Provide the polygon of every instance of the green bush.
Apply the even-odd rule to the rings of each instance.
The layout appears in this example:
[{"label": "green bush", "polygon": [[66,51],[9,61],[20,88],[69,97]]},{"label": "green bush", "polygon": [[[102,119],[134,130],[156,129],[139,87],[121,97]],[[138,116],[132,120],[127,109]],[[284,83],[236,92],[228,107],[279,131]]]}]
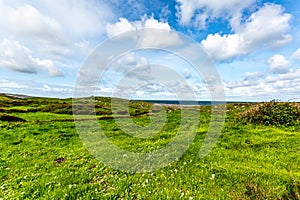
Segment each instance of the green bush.
[{"label": "green bush", "polygon": [[278,102],[267,102],[265,103],[261,103],[253,105],[247,110],[239,114],[239,120],[240,120],[245,123],[259,124],[268,125],[274,125],[278,126],[282,125],[287,126],[292,126],[296,124],[299,120],[300,118],[300,105],[296,103]]}]

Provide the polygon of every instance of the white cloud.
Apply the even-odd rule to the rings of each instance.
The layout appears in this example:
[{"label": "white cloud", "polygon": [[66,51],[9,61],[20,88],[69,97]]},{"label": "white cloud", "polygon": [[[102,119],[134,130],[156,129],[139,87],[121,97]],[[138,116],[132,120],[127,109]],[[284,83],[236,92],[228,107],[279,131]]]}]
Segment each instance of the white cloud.
[{"label": "white cloud", "polygon": [[292,40],[292,36],[286,33],[290,30],[290,23],[291,15],[284,12],[283,6],[272,4],[265,4],[261,9],[254,13],[247,19],[245,23],[235,27],[236,33],[232,34],[228,34],[222,35],[218,33],[214,34],[209,34],[206,39],[201,42],[201,43],[212,57],[214,59],[221,61],[229,60],[241,56],[246,55],[260,48],[278,48],[284,46]]},{"label": "white cloud", "polygon": [[0,80],[0,86],[1,90],[7,91],[11,91],[13,89],[21,89],[28,88],[28,86],[20,84],[19,83],[8,80]]},{"label": "white cloud", "polygon": [[246,72],[244,75],[244,80],[251,80],[264,77],[264,74],[260,72]]},{"label": "white cloud", "polygon": [[112,66],[111,71],[120,72],[122,73],[123,78],[127,76],[131,81],[138,80],[140,83],[149,79],[151,75],[151,67],[148,62],[146,58],[137,55],[133,52],[131,52],[121,57],[116,61],[115,65]]},{"label": "white cloud", "polygon": [[62,28],[55,20],[40,13],[37,9],[32,6],[27,4],[15,7],[15,8],[11,6],[3,4],[3,1],[0,5],[0,26],[1,30],[5,30],[9,33],[14,35],[18,35],[24,37],[34,37],[46,39],[53,39],[62,37]]},{"label": "white cloud", "polygon": [[[170,25],[166,22],[160,22],[152,17],[148,18],[145,16],[139,21],[129,22],[126,18],[121,18],[120,17],[119,22],[113,23],[115,24],[110,23],[106,25],[106,32],[108,37],[112,37],[115,36],[131,31],[145,29],[149,29],[145,31],[144,30],[143,37],[141,42],[141,46],[144,47],[150,46],[154,47],[161,47],[161,48],[174,45],[181,44],[181,42],[180,38],[177,33],[171,31],[171,29]],[[151,31],[151,29],[159,29],[163,31],[154,31],[156,30]]]},{"label": "white cloud", "polygon": [[114,24],[110,24],[110,23],[106,25],[106,32],[108,37],[113,37],[123,33],[135,30],[135,26],[126,19],[124,18],[120,18],[118,22]]},{"label": "white cloud", "polygon": [[36,64],[37,69],[39,66],[41,70],[43,70],[48,71],[49,75],[49,76],[54,77],[63,76],[63,72],[57,68],[55,66],[53,61],[52,60],[44,59],[42,60],[38,58],[32,58],[34,64]]},{"label": "white cloud", "polygon": [[134,54],[136,53],[130,53],[128,54],[127,54],[123,60],[119,60],[120,64],[131,65],[137,65],[138,59],[136,55]]},{"label": "white cloud", "polygon": [[45,10],[45,13],[47,13],[62,25],[67,36],[71,36],[79,38],[88,36],[88,37],[101,35],[105,30],[105,25],[114,15],[110,7],[102,1],[94,0],[88,0],[90,1],[82,0],[62,0],[58,3],[54,1],[50,0],[43,0],[42,2],[37,0],[38,4]]},{"label": "white cloud", "polygon": [[0,81],[0,92],[6,93],[21,94],[25,94],[35,96],[60,97],[58,98],[71,97],[73,93],[73,88],[71,87],[59,85],[54,85],[52,84],[35,82],[34,80],[29,81],[13,80],[14,81],[4,79]]},{"label": "white cloud", "polygon": [[282,55],[277,54],[268,59],[267,63],[268,63],[270,67],[269,69],[272,73],[276,73],[281,74],[286,73],[290,70],[288,70],[288,66],[290,65],[290,62]]},{"label": "white cloud", "polygon": [[269,4],[265,4],[260,10],[252,14],[245,25],[241,27],[245,42],[251,42],[248,47],[250,49],[256,48],[258,46],[266,47],[271,48],[275,48],[283,46],[291,41],[292,36],[285,33],[290,30],[290,21],[292,14],[284,13],[284,9],[281,5]]},{"label": "white cloud", "polygon": [[188,68],[184,68],[183,73],[183,74],[186,79],[190,79],[192,77],[192,73],[191,72]]},{"label": "white cloud", "polygon": [[142,27],[147,28],[153,28],[158,29],[171,30],[171,29],[170,25],[166,22],[160,22],[152,17],[151,18],[145,19],[144,26]]},{"label": "white cloud", "polygon": [[292,58],[298,61],[300,61],[300,47],[299,49],[295,51],[292,55]]},{"label": "white cloud", "polygon": [[226,35],[222,36],[218,33],[216,34],[209,34],[206,39],[201,42],[201,43],[208,52],[209,55],[214,59],[218,61],[224,61],[228,59],[231,59],[237,56],[242,55],[246,55],[247,53],[243,46],[243,41],[239,34]]},{"label": "white cloud", "polygon": [[300,79],[300,69],[296,68],[292,68],[294,69],[290,69],[289,72],[288,72],[284,74],[280,74],[277,76],[270,76],[266,77],[266,81],[270,82],[271,84],[271,82],[282,81],[291,81]]},{"label": "white cloud", "polygon": [[76,37],[95,36],[104,32],[104,28],[106,23],[113,15],[108,6],[107,5],[95,0],[88,1],[80,0],[63,0],[58,3],[50,0],[38,1],[39,0],[34,0],[29,2],[15,3],[8,1],[0,1],[0,27],[3,28],[13,34],[16,34],[28,37],[37,37],[45,39],[58,40],[72,38]]},{"label": "white cloud", "polygon": [[43,87],[44,91],[51,91],[51,87],[46,84],[43,84]]},{"label": "white cloud", "polygon": [[[32,55],[37,56],[42,54],[49,59],[61,62],[66,65],[70,65],[70,58],[80,58],[87,55],[90,49],[84,42],[104,35],[105,31],[105,25],[114,15],[109,6],[103,2],[95,0],[88,1],[82,0],[62,0],[58,3],[51,0],[45,0],[41,1],[37,0],[27,1],[6,1],[0,0],[0,37],[18,41],[26,46],[31,50]],[[93,47],[96,44],[88,44]]]},{"label": "white cloud", "polygon": [[[118,59],[116,63],[118,65],[114,65],[114,68],[115,66],[117,71],[119,69],[117,68],[122,68],[121,72],[122,71],[127,70],[137,67],[148,66],[148,62],[147,59],[141,56],[136,55],[136,53],[132,52],[125,55],[124,55]],[[123,68],[128,68],[126,69]]]},{"label": "white cloud", "polygon": [[76,47],[79,48],[79,53],[85,57],[89,55],[92,51],[93,50],[89,41],[85,40],[81,40],[83,41],[80,41],[76,43],[75,44]]},{"label": "white cloud", "polygon": [[32,56],[31,51],[26,47],[22,45],[17,41],[10,40],[6,39],[4,39],[0,44],[0,67],[2,67],[15,71],[26,73],[36,73],[41,70],[46,71],[48,72],[50,76],[61,76],[63,75],[61,71],[55,67],[53,61],[50,60],[37,58]]},{"label": "white cloud", "polygon": [[43,92],[47,92],[62,93],[66,93],[70,94],[73,90],[70,88],[58,86],[50,86],[47,84],[43,84],[43,87],[41,88],[36,88],[42,90]]},{"label": "white cloud", "polygon": [[300,88],[300,69],[296,68],[292,68],[287,73],[283,74],[274,74],[267,76],[259,76],[251,78],[252,79],[230,82],[226,82],[226,98],[232,100],[234,99],[239,100],[251,100],[262,101],[260,100],[268,101],[272,99],[280,99],[286,101],[292,98],[298,97]]},{"label": "white cloud", "polygon": [[207,21],[209,17],[207,13],[200,13],[202,14],[198,14],[195,18],[195,22],[196,20],[195,24],[196,28],[200,30],[203,30],[207,28]]},{"label": "white cloud", "polygon": [[[201,11],[201,17],[195,17],[196,24],[200,22],[200,23],[205,21],[209,19],[210,18],[227,17],[229,19],[237,15],[246,8],[250,6],[250,5],[256,1],[252,0],[221,0],[223,1],[217,0],[175,0],[181,5],[179,5],[177,14],[181,23],[185,25],[190,25],[190,23],[195,14],[198,16],[197,11]],[[205,28],[205,26],[203,27],[201,28]]]}]

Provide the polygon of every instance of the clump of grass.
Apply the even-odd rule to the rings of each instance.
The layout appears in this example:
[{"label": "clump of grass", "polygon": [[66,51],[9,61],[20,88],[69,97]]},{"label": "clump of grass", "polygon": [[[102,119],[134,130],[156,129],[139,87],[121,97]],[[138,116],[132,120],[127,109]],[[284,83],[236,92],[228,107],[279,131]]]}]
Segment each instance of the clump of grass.
[{"label": "clump of grass", "polygon": [[251,182],[246,182],[245,185],[245,189],[246,189],[244,193],[245,198],[248,197],[250,199],[266,199],[268,195],[266,193],[262,187],[261,188],[260,184]]},{"label": "clump of grass", "polygon": [[286,183],[286,190],[283,196],[283,199],[300,199],[300,181],[296,180],[292,178]]},{"label": "clump of grass", "polygon": [[278,102],[263,102],[265,103],[260,103],[252,105],[249,109],[243,112],[238,115],[239,119],[240,120],[245,123],[258,124],[266,125],[285,126],[292,126],[294,125],[299,121],[300,117],[300,106],[298,103]]}]

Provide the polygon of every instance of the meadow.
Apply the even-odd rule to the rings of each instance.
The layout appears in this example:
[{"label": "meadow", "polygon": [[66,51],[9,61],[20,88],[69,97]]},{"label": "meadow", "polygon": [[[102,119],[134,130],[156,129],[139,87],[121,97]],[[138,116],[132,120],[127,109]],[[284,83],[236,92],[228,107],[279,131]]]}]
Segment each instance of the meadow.
[{"label": "meadow", "polygon": [[[152,172],[142,173],[131,173],[119,171],[109,167],[92,156],[82,143],[76,129],[72,112],[72,99],[36,98],[31,97],[22,98],[0,95],[0,199],[175,199],[300,199],[300,141],[299,106],[295,103],[284,103],[272,102],[257,104],[228,104],[225,123],[221,135],[212,151],[205,157],[200,159],[198,154],[207,131],[211,115],[211,106],[188,108],[190,112],[199,112],[200,116],[199,126],[195,139],[181,158],[166,167]],[[167,121],[161,132],[151,139],[135,139],[125,134],[117,125],[110,107],[110,98],[98,97],[95,100],[95,109],[93,114],[89,109],[80,111],[82,119],[88,121],[91,115],[96,114],[99,122],[106,134],[114,143],[122,148],[139,152],[148,152],[166,145],[176,134],[176,129],[180,123],[181,110],[177,107],[166,105],[167,115]],[[149,123],[149,112],[155,113],[151,103],[131,101],[129,105],[130,115],[136,123],[141,125]],[[125,113],[119,112],[119,117]]]}]

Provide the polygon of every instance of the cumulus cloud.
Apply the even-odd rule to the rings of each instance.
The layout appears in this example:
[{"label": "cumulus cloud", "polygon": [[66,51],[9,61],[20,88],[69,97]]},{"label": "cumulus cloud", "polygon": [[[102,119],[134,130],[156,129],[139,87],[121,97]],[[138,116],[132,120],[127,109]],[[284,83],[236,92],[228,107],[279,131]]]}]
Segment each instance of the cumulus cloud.
[{"label": "cumulus cloud", "polygon": [[201,43],[208,52],[208,53],[212,58],[213,59],[219,61],[223,61],[234,58],[235,57],[241,55],[246,55],[247,51],[243,48],[243,41],[239,34],[226,35],[222,36],[218,33],[216,34],[209,34],[206,39],[201,42]]},{"label": "cumulus cloud", "polygon": [[102,1],[94,0],[88,0],[90,1],[82,0],[62,0],[58,3],[51,0],[46,0],[42,1],[36,1],[39,6],[50,16],[54,19],[59,22],[64,29],[64,32],[69,36],[80,38],[83,37],[99,36],[97,35],[104,33],[106,24],[114,15],[109,6]]},{"label": "cumulus cloud", "polygon": [[62,62],[66,65],[70,64],[70,58],[86,56],[88,52],[91,47],[87,47],[85,41],[103,34],[105,33],[105,25],[114,15],[109,6],[102,2],[95,0],[88,1],[82,0],[63,0],[58,3],[50,0],[39,1],[37,0],[31,1],[0,1],[0,37],[7,38],[18,41],[28,47],[31,51],[33,55],[38,54],[42,54],[47,55],[47,58]]},{"label": "cumulus cloud", "polygon": [[130,22],[125,18],[119,18],[119,21],[115,23],[108,23],[106,26],[106,32],[108,37],[111,37],[116,36],[123,33],[135,30],[144,28],[163,29],[168,31],[172,29],[171,28],[169,24],[165,22],[160,22],[152,17],[150,18],[146,18],[145,16],[139,21]]},{"label": "cumulus cloud", "polygon": [[212,57],[214,59],[218,61],[224,61],[232,59],[237,57],[246,55],[260,48],[278,48],[284,46],[292,40],[292,36],[286,33],[290,30],[290,23],[291,15],[286,13],[281,5],[270,4],[266,4],[260,9],[251,15],[246,21],[246,22],[235,27],[235,33],[222,35],[219,33],[213,34],[209,34],[206,39],[201,42],[201,43]]},{"label": "cumulus cloud", "polygon": [[[180,38],[177,33],[171,31],[171,29],[170,25],[166,22],[160,22],[152,17],[148,18],[145,16],[139,21],[129,22],[128,20],[124,18],[120,18],[118,22],[114,23],[108,23],[106,26],[106,32],[108,37],[112,37],[131,31],[144,29],[148,29],[148,30],[144,32],[141,44],[142,47],[152,46],[159,47],[165,47],[174,45],[181,44],[181,42]],[[150,28],[151,29],[159,29],[163,31],[159,31],[161,32],[155,31],[151,32]]]},{"label": "cumulus cloud", "polygon": [[256,1],[252,0],[242,0],[244,1],[236,0],[200,0],[202,1],[196,0],[176,0],[179,4],[178,9],[177,7],[178,12],[177,14],[181,23],[185,25],[190,25],[192,19],[195,18],[195,24],[201,24],[200,29],[205,28],[205,21],[211,18],[225,17],[229,19],[234,16],[238,16],[244,9],[248,7]]},{"label": "cumulus cloud", "polygon": [[47,39],[51,39],[60,38],[62,33],[62,28],[55,20],[40,13],[37,9],[32,6],[27,4],[14,7],[5,4],[0,2],[0,24],[1,30],[5,30],[9,33],[14,35],[18,35],[24,37],[35,37]]},{"label": "cumulus cloud", "polygon": [[288,67],[290,64],[290,62],[282,55],[277,54],[268,59],[267,63],[268,63],[270,67],[269,70],[273,73],[281,74],[289,72]]},{"label": "cumulus cloud", "polygon": [[108,37],[113,37],[123,33],[135,30],[135,26],[126,19],[124,18],[120,18],[118,23],[112,24],[110,23],[106,25],[106,33]]},{"label": "cumulus cloud", "polygon": [[36,73],[41,70],[46,71],[48,72],[50,76],[62,76],[63,74],[60,70],[56,68],[53,61],[45,59],[41,59],[36,57],[33,57],[30,50],[26,47],[22,45],[17,41],[10,40],[6,39],[4,39],[0,44],[0,67],[2,67],[15,71],[26,73]]},{"label": "cumulus cloud", "polygon": [[[105,24],[112,16],[109,7],[104,4],[94,0],[90,1],[78,0],[63,0],[59,3],[49,0],[42,1],[32,1],[29,3],[15,3],[7,1],[0,1],[0,26],[11,33],[29,37],[39,37],[39,38],[55,40],[62,39],[67,39],[70,37],[79,37],[97,35],[103,33]],[[67,35],[67,38],[62,38]]]}]

